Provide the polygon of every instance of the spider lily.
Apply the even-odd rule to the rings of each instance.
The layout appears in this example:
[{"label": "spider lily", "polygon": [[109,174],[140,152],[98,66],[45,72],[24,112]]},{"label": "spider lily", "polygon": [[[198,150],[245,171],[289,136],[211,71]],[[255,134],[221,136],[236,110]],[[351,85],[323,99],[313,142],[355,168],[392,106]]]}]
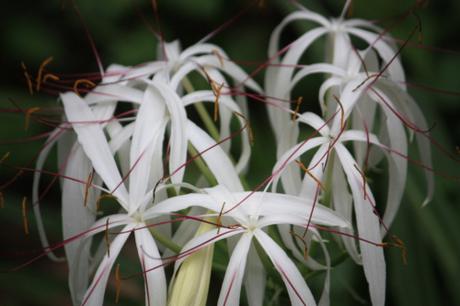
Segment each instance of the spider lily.
[{"label": "spider lily", "polygon": [[[114,219],[118,221],[110,225],[116,226],[125,225],[124,233],[140,226],[145,229],[136,230],[135,236],[139,248],[142,243],[149,245],[157,251],[155,243],[145,227],[144,212],[152,200],[155,182],[159,181],[163,176],[162,159],[162,147],[164,131],[169,118],[165,114],[169,106],[172,114],[183,103],[178,96],[167,85],[160,81],[154,81],[146,89],[135,121],[123,127],[115,120],[111,121],[107,126],[108,133],[111,137],[110,144],[103,132],[103,125],[97,116],[97,110],[90,106],[87,101],[72,93],[68,93],[61,95],[66,115],[76,134],[78,143],[93,168],[108,189],[101,189],[114,196],[126,214],[121,214],[107,217],[102,220]],[[173,123],[172,134],[176,128],[177,138],[189,140],[198,151],[207,151],[201,155],[218,182],[236,190],[242,190],[242,186],[232,164],[222,149],[216,146],[215,141],[200,128],[188,120],[179,121],[176,116]],[[106,268],[113,264],[114,259],[106,256],[99,267],[94,281],[84,298],[85,301],[102,302],[103,289],[107,280],[105,276]],[[129,154],[124,158],[120,158],[120,164],[128,163],[129,189],[125,184],[126,175],[122,177],[113,157],[131,139]],[[183,175],[183,164],[173,158],[175,153],[171,153],[171,162],[176,168],[171,169],[171,180],[176,175]],[[112,254],[117,254],[127,237],[121,236],[114,239]],[[163,282],[162,270],[151,274],[155,281]],[[183,153],[182,147],[171,144],[172,151]],[[164,300],[159,293],[160,302]],[[189,103],[193,103],[194,99],[190,99]],[[237,107],[233,103],[230,107]],[[98,277],[103,277],[101,282]],[[74,163],[78,159],[70,161]],[[160,290],[165,286],[161,285]]]},{"label": "spider lily", "polygon": [[[316,189],[320,187],[321,182],[332,182],[326,185],[324,192],[331,195],[332,204],[335,210],[351,222],[353,214],[353,205],[356,218],[357,231],[361,239],[359,243],[361,255],[359,255],[354,241],[348,237],[343,237],[344,244],[347,250],[356,262],[363,264],[366,277],[369,283],[370,295],[374,305],[384,305],[385,291],[385,264],[381,242],[382,236],[381,231],[385,234],[387,227],[380,228],[381,220],[375,208],[375,200],[365,178],[365,174],[347,148],[344,143],[351,141],[364,143],[376,146],[386,155],[390,169],[397,170],[399,156],[391,155],[391,149],[381,143],[375,135],[356,130],[344,130],[336,131],[328,126],[326,122],[314,113],[305,113],[298,116],[298,121],[309,125],[319,132],[319,136],[310,138],[296,145],[280,157],[274,168],[275,177],[273,183],[273,187],[275,191],[280,178],[285,189],[307,198],[314,194]],[[306,170],[307,172],[302,180],[295,176],[291,177],[281,175],[275,170],[298,159],[307,152],[316,148],[316,150]],[[399,204],[399,199],[395,199],[389,195],[385,215],[393,216]],[[402,192],[400,182],[390,180],[389,185],[390,192]],[[332,168],[330,172],[324,171],[328,167]],[[347,184],[352,192],[350,197]],[[292,182],[298,182],[295,186],[291,186]]]},{"label": "spider lily", "polygon": [[[285,88],[289,88],[294,73],[297,69],[301,57],[315,41],[325,35],[329,37],[326,51],[332,54],[331,59],[327,59],[334,67],[346,69],[348,61],[348,54],[353,48],[351,44],[350,35],[368,43],[368,49],[374,50],[388,68],[388,73],[394,81],[404,82],[405,78],[403,70],[392,41],[388,36],[381,37],[382,30],[370,22],[359,19],[344,20],[344,13],[349,5],[348,1],[341,16],[336,19],[328,19],[303,7],[288,16],[276,27],[271,36],[268,51],[270,63],[274,64],[267,69],[265,80],[265,88],[268,96],[278,98],[269,100],[269,104],[281,107],[283,106],[282,100],[290,100],[289,92],[285,92]],[[299,20],[312,22],[319,25],[308,31],[279,51],[278,47],[283,29],[290,23]],[[275,107],[269,107],[268,110],[271,123],[275,132],[276,139],[280,143],[288,134],[285,130],[289,123],[289,115],[280,111]],[[281,57],[282,52],[286,53]]]},{"label": "spider lily", "polygon": [[[212,243],[236,236],[240,236],[234,247],[225,275],[218,301],[218,305],[239,305],[241,289],[246,268],[253,273],[246,274],[247,286],[253,286],[247,292],[250,305],[262,305],[262,300],[265,283],[265,277],[253,260],[256,254],[251,242],[256,239],[279,273],[287,289],[292,305],[317,305],[302,276],[292,261],[283,250],[264,230],[267,226],[281,224],[292,224],[305,227],[309,218],[311,218],[311,226],[318,224],[329,226],[348,227],[349,223],[331,210],[319,204],[312,210],[313,200],[286,195],[267,192],[231,192],[223,186],[206,189],[204,194],[190,194],[170,198],[156,205],[144,213],[148,217],[174,210],[178,211],[194,206],[202,207],[215,212],[223,211],[222,217],[223,225],[217,224],[217,228],[193,239],[186,243],[181,254],[186,256]],[[176,271],[184,259],[180,257],[176,262],[175,269]],[[217,213],[212,216],[219,217]]]}]

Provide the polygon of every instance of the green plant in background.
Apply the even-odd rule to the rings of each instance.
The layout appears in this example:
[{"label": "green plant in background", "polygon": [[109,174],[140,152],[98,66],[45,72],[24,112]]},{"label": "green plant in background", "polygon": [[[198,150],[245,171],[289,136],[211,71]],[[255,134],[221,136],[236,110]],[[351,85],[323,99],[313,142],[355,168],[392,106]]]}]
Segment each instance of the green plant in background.
[{"label": "green plant in background", "polygon": [[[190,47],[181,51],[178,43],[164,43],[163,38],[175,37],[167,26],[169,14],[180,15],[183,2],[154,3],[157,18],[153,28],[159,41],[157,60],[153,61],[153,44],[142,57],[137,41],[107,48],[102,54],[131,49],[115,59],[135,66],[112,65],[96,74],[64,75],[50,72],[51,58],[41,63],[36,77],[23,65],[34,103],[29,106],[8,94],[12,112],[24,115],[24,127],[36,130],[38,123],[57,127],[34,138],[49,137],[38,156],[32,201],[43,249],[36,245],[22,256],[5,255],[19,263],[47,254],[53,259],[61,259],[58,248],[65,247],[72,303],[78,305],[124,304],[145,299],[145,304],[175,304],[264,305],[300,305],[348,303],[397,304],[425,304],[456,303],[458,241],[449,241],[449,233],[454,233],[459,208],[436,204],[423,209],[403,203],[400,215],[394,219],[401,201],[419,205],[433,197],[433,172],[443,177],[433,202],[456,203],[458,178],[440,165],[431,166],[430,143],[446,143],[439,134],[443,127],[432,129],[407,91],[416,84],[407,81],[398,56],[415,43],[411,36],[427,32],[421,2],[411,6],[395,24],[410,23],[403,39],[391,39],[384,29],[362,19],[344,19],[351,2],[347,1],[338,20],[326,18],[298,4],[286,5],[292,12],[278,27],[246,23],[245,15],[258,11],[281,12],[286,4],[268,2],[245,9],[225,32],[195,37],[194,31],[177,32]],[[6,197],[1,217],[22,214],[13,228],[29,227],[27,199],[15,200],[15,186],[33,167],[13,154],[2,159],[3,166],[21,163],[20,174],[10,181],[13,171],[6,172],[1,195]],[[26,304],[14,284],[22,274],[33,283],[33,270],[44,264],[37,262],[18,272],[9,272],[4,297],[7,304]],[[74,93],[60,94],[64,112],[58,108],[55,114],[66,114],[63,121],[48,111],[50,103],[38,106],[39,92],[57,93],[72,89]],[[223,9],[223,3],[203,1],[200,10],[198,2],[188,8],[186,15],[209,16]],[[55,181],[60,181],[62,208],[49,206],[46,194]],[[119,2],[99,18],[121,21],[128,6]],[[55,143],[57,149],[57,169],[43,172],[46,159]],[[408,163],[421,166],[426,175],[428,197],[423,201],[418,167],[407,168]],[[264,57],[268,52],[268,59],[242,69],[243,59]],[[49,242],[63,240],[55,212],[62,210],[64,244]],[[63,290],[64,282],[53,284],[50,276],[40,285]],[[364,267],[370,298],[360,272],[348,257]],[[416,282],[433,290],[420,293],[406,284]],[[138,253],[131,254],[128,237],[133,231]],[[31,289],[38,299],[52,305],[54,299]],[[220,48],[199,39],[204,36],[223,45],[231,57]],[[300,21],[280,35],[286,25],[295,20],[308,21],[305,29]],[[270,123],[259,114],[264,111],[256,102],[266,104]],[[99,4],[78,3],[84,17],[87,9]],[[408,144],[417,137],[419,154]],[[450,286],[435,286],[436,279],[445,280]],[[435,256],[421,256],[413,251],[434,252]],[[442,161],[457,166],[456,156]],[[265,72],[264,91],[257,83]],[[387,280],[383,248],[389,261]],[[273,141],[267,127],[271,122],[275,134]],[[360,2],[356,1],[353,14],[359,14]],[[429,277],[420,281],[419,268]],[[269,45],[267,29],[274,29]],[[253,46],[237,53],[240,45]],[[449,156],[439,149],[434,156]],[[15,264],[6,260],[5,271]],[[309,83],[312,74],[322,75]],[[109,275],[116,261],[115,276]],[[243,282],[245,297],[239,297]],[[111,290],[104,301],[106,287]],[[315,41],[324,34],[328,39]],[[12,202],[23,203],[16,209]],[[410,271],[402,274],[394,268]],[[93,34],[99,46],[97,31]]]}]

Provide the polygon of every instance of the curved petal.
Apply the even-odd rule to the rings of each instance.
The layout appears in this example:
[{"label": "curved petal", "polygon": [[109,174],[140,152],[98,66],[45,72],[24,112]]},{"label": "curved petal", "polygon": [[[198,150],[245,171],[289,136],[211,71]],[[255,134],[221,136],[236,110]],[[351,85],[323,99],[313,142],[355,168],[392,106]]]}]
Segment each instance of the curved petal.
[{"label": "curved petal", "polygon": [[103,304],[105,291],[110,273],[110,272],[117,257],[130,234],[130,231],[135,228],[135,224],[129,224],[123,228],[121,233],[117,235],[115,239],[111,242],[108,253],[104,257],[97,270],[93,280],[91,284],[87,290],[82,303],[81,306],[102,306]]},{"label": "curved petal", "polygon": [[182,182],[185,169],[181,166],[186,162],[187,146],[187,119],[185,109],[179,96],[166,84],[162,82],[154,82],[154,86],[158,89],[158,93],[163,96],[164,101],[170,115],[171,123],[170,150],[170,158],[169,163],[170,173],[176,172],[171,178],[172,183],[180,183]]},{"label": "curved petal", "polygon": [[[89,229],[96,219],[96,201],[101,191],[70,180],[64,180],[62,186],[62,210],[63,238],[66,240]],[[75,305],[80,304],[88,284],[90,275],[90,245],[91,241],[87,239],[78,239],[68,243],[64,246],[69,268],[69,286],[73,301]],[[68,159],[65,171],[66,177],[71,177],[79,180],[86,181],[92,171],[92,167],[90,162],[77,142]]]},{"label": "curved petal", "polygon": [[[144,229],[134,230],[135,238],[138,254],[140,259],[144,277],[146,306],[155,305],[162,306],[166,305],[167,290],[166,279],[163,266],[163,262],[162,260],[156,244],[152,236],[147,228],[142,228]],[[145,224],[140,224],[141,226],[145,226]]]},{"label": "curved petal", "polygon": [[[154,148],[153,144],[158,145],[153,139],[159,137],[158,133],[163,133],[167,119],[164,104],[161,97],[154,88],[148,85],[143,98],[143,102],[140,107],[136,118],[132,142],[130,152],[130,165],[129,188],[129,198],[130,208],[132,211],[136,209],[142,200],[147,191],[151,167],[152,158],[156,158],[162,160],[161,150]],[[154,156],[154,152],[160,153],[160,156]]]},{"label": "curved petal", "polygon": [[251,233],[246,233],[241,236],[233,251],[229,261],[222,285],[217,305],[220,306],[240,306],[240,296],[242,283],[248,254],[253,236]]},{"label": "curved petal", "polygon": [[[39,187],[41,175],[41,171],[50,151],[59,139],[61,138],[63,131],[61,127],[58,127],[51,133],[46,142],[43,148],[40,152],[36,161],[35,168],[38,171],[35,171],[33,176],[32,193],[32,197],[33,209],[38,231],[39,236],[43,249],[48,249],[50,245],[48,239],[44,225],[41,213],[40,206],[40,202]],[[47,256],[52,260],[57,261],[61,261],[65,258],[60,258],[55,255],[54,252],[50,251],[51,252],[47,252]],[[63,163],[58,163],[62,168]]]},{"label": "curved petal", "polygon": [[[380,225],[380,221],[374,211],[373,203],[375,202],[369,190],[369,185],[364,187],[368,189],[366,198],[361,189],[362,182],[361,174],[353,167],[356,163],[350,154],[342,144],[338,143],[336,146],[336,151],[345,172],[351,190],[353,195],[354,205],[359,236],[363,239],[377,243],[381,243]],[[361,250],[365,276],[369,284],[369,288],[372,304],[376,306],[381,306],[385,305],[385,282],[386,278],[385,261],[382,247],[371,244],[361,239],[359,244]]]},{"label": "curved petal", "polygon": [[187,124],[187,133],[189,140],[198,152],[201,152],[201,156],[206,163],[218,182],[232,191],[239,191],[244,190],[235,168],[229,158],[210,136],[195,124],[189,120]]},{"label": "curved petal", "polygon": [[108,187],[119,200],[121,205],[128,210],[127,204],[128,196],[127,191],[124,185],[106,138],[94,114],[85,101],[72,92],[68,92],[60,95],[64,105],[64,109],[68,120],[72,122],[72,126],[77,134],[79,142],[92,163],[95,169]]},{"label": "curved petal", "polygon": [[295,265],[282,249],[282,248],[275,243],[268,235],[261,230],[255,230],[254,235],[272,262],[279,273],[288,291],[291,303],[291,305],[296,306],[316,305],[316,303],[311,292],[305,282],[303,277],[300,273]]}]

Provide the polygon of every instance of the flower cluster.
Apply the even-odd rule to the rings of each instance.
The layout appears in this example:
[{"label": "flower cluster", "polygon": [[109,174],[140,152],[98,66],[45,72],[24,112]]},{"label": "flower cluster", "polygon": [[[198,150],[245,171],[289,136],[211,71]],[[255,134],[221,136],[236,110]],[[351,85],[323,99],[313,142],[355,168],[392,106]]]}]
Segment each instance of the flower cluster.
[{"label": "flower cluster", "polygon": [[[243,282],[249,306],[264,305],[267,272],[274,267],[285,286],[292,305],[317,305],[301,270],[325,270],[325,286],[318,303],[328,305],[331,262],[324,232],[334,233],[338,245],[358,264],[362,263],[373,305],[385,305],[385,264],[382,241],[398,209],[406,182],[408,142],[416,136],[422,161],[429,166],[431,157],[426,137],[426,123],[420,110],[407,92],[404,84],[405,78],[396,44],[376,26],[364,20],[344,20],[344,12],[338,19],[329,19],[301,7],[298,11],[288,15],[274,31],[270,40],[264,89],[260,86],[216,45],[201,42],[182,51],[178,41],[161,45],[161,59],[133,67],[112,65],[104,72],[101,82],[84,96],[71,91],[60,95],[66,119],[50,136],[37,161],[37,169],[41,169],[52,147],[57,145],[62,194],[63,235],[69,271],[69,286],[74,305],[102,305],[110,273],[128,238],[134,236],[144,281],[146,305],[205,305],[213,263],[214,244],[224,239],[227,243],[229,257],[217,305],[239,305]],[[277,160],[271,176],[253,191],[244,180],[251,154],[251,134],[246,96],[264,97],[276,141]],[[321,74],[325,77],[319,89],[320,114],[300,111],[301,98],[293,100],[293,93],[300,81],[313,74]],[[368,174],[381,165],[388,167],[388,191],[386,205],[377,205],[367,178]],[[299,19],[319,24],[285,46],[280,45],[282,30],[290,23]],[[325,58],[319,63],[301,63],[302,55],[322,36],[326,36]],[[49,245],[38,205],[34,205],[41,242],[52,259],[59,260]],[[314,243],[321,247],[323,261],[308,255],[307,250]],[[34,204],[39,202],[40,171],[36,171],[33,191]],[[352,35],[366,43],[366,49],[358,50],[352,45]],[[428,202],[433,191],[433,178],[427,173]],[[163,268],[171,263],[175,265],[172,276]],[[312,133],[309,137],[300,136],[307,126]],[[101,205],[111,205],[109,213],[102,213]],[[104,239],[93,239],[99,233]]]}]

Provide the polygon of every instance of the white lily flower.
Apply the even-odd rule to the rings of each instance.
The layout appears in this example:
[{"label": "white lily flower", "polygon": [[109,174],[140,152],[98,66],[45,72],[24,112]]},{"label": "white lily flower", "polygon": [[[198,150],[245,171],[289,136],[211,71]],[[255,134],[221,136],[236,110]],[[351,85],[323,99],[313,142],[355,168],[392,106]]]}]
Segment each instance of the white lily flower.
[{"label": "white lily flower", "polygon": [[[371,298],[374,305],[384,305],[385,295],[385,262],[381,245],[382,237],[380,226],[381,220],[375,209],[375,200],[358,164],[344,144],[349,141],[366,143],[374,145],[382,150],[386,154],[390,169],[394,169],[398,166],[397,159],[401,158],[388,152],[388,147],[380,143],[375,135],[356,130],[343,130],[335,133],[322,118],[312,113],[300,114],[298,120],[313,127],[320,135],[298,144],[285,153],[278,161],[274,168],[275,177],[273,183],[273,187],[275,191],[280,178],[285,189],[289,183],[298,178],[289,178],[280,174],[277,170],[282,168],[287,163],[292,163],[310,150],[317,149],[307,168],[309,173],[305,175],[299,188],[298,195],[308,198],[315,194],[319,182],[333,180],[329,192],[332,196],[333,204],[336,210],[347,218],[351,223],[352,217],[351,201],[347,201],[349,192],[344,184],[345,178],[352,193],[353,205],[356,218],[358,235],[361,239],[359,243],[361,253],[360,257],[352,239],[343,236],[345,245],[350,254],[358,263],[362,261],[365,274],[369,284]],[[388,215],[394,215],[394,207],[399,206],[399,199],[394,204],[395,199],[389,195],[387,207]],[[326,161],[333,165],[333,172],[325,172]]]},{"label": "white lily flower", "polygon": [[[265,227],[278,224],[293,224],[305,227],[311,214],[311,224],[320,224],[328,226],[348,227],[349,223],[328,208],[317,204],[312,212],[313,200],[307,200],[297,197],[287,195],[265,192],[231,192],[223,186],[217,186],[206,190],[206,194],[191,194],[170,198],[154,206],[144,213],[146,217],[150,217],[173,210],[180,210],[195,206],[201,207],[217,212],[224,210],[222,218],[225,222],[223,228],[219,227],[189,241],[183,248],[183,254],[190,254],[208,244],[239,235],[241,235],[233,250],[224,279],[217,305],[239,305],[241,288],[251,246],[252,238],[256,239],[270,259],[281,276],[289,294],[292,305],[317,305],[302,276],[292,261],[277,243],[264,232]],[[250,302],[250,295],[263,296],[263,292],[248,292]],[[175,271],[185,258],[181,258],[176,262]],[[263,290],[265,285],[253,287]],[[254,277],[261,276],[256,274],[247,277]],[[258,280],[264,282],[263,278]]]}]

